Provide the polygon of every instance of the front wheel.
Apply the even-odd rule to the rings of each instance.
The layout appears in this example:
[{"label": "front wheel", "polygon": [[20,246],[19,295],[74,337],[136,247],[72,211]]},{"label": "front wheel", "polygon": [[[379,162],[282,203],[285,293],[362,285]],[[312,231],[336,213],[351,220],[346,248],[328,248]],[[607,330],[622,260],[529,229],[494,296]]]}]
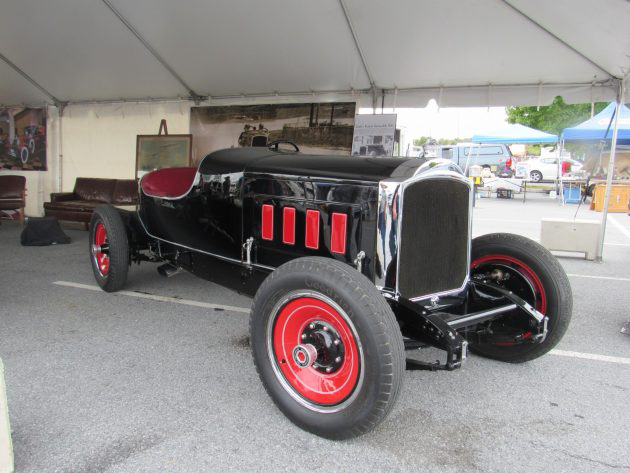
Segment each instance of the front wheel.
[{"label": "front wheel", "polygon": [[547,335],[543,342],[533,343],[527,317],[519,310],[507,314],[491,323],[483,339],[483,343],[471,344],[471,351],[486,357],[508,362],[524,362],[537,358],[552,349],[561,339],[568,327],[572,312],[572,292],[568,278],[563,268],[552,254],[538,243],[519,235],[503,233],[495,233],[478,237],[472,240],[471,259],[471,278],[488,279],[513,292],[548,317]]},{"label": "front wheel", "polygon": [[535,170],[530,172],[531,181],[538,182],[542,181],[543,177],[542,173],[539,171]]},{"label": "front wheel", "polygon": [[280,410],[294,423],[306,430],[326,438],[339,439],[355,437],[366,433],[382,421],[392,408],[400,391],[405,365],[404,344],[394,314],[386,301],[370,281],[350,266],[328,258],[310,257],[294,260],[279,267],[263,282],[254,299],[250,321],[250,333],[253,358],[263,385]]},{"label": "front wheel", "polygon": [[112,206],[103,206],[95,209],[91,218],[89,229],[90,236],[89,241],[90,259],[95,278],[100,287],[107,292],[114,292],[122,289],[126,281],[129,265],[129,246],[126,227],[119,212]]}]

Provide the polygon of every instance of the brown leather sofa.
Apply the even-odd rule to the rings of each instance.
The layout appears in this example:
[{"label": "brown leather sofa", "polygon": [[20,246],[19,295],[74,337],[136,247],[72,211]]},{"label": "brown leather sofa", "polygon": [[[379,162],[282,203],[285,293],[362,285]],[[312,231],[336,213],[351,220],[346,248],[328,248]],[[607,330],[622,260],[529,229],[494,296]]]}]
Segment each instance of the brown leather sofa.
[{"label": "brown leather sofa", "polygon": [[138,186],[136,180],[107,179],[78,177],[75,182],[74,191],[65,193],[51,193],[51,201],[44,203],[45,216],[53,216],[60,220],[82,222],[89,223],[94,208],[104,204],[119,205],[136,205],[138,197]]},{"label": "brown leather sofa", "polygon": [[26,180],[24,176],[8,175],[0,175],[0,213],[2,217],[8,216],[9,218],[13,218],[12,215],[4,211],[16,211],[18,214],[20,222],[23,223],[24,219],[25,196],[26,194],[25,188],[26,184]]}]

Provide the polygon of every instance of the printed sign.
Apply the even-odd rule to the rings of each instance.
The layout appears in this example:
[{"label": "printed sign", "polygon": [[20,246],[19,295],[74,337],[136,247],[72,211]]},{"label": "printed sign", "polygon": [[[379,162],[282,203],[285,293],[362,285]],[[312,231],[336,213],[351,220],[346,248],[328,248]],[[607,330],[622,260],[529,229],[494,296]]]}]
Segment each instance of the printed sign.
[{"label": "printed sign", "polygon": [[392,156],[394,148],[397,114],[366,114],[364,115],[356,115],[353,140],[352,153],[353,156]]}]

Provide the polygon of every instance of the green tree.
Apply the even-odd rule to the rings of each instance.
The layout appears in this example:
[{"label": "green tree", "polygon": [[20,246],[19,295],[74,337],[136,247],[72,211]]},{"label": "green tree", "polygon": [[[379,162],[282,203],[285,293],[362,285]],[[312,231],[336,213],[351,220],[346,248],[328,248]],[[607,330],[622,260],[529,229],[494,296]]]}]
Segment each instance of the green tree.
[{"label": "green tree", "polygon": [[[522,107],[507,107],[506,112],[508,119],[508,123],[512,124],[517,123],[550,133],[560,135],[563,129],[576,125],[590,118],[591,108],[591,104],[566,104],[561,96],[557,96],[549,106],[532,107],[528,106]],[[607,106],[607,103],[595,103],[595,115]]]},{"label": "green tree", "polygon": [[422,146],[426,144],[431,138],[432,137],[426,136],[421,136],[420,138],[414,139],[414,146]]}]

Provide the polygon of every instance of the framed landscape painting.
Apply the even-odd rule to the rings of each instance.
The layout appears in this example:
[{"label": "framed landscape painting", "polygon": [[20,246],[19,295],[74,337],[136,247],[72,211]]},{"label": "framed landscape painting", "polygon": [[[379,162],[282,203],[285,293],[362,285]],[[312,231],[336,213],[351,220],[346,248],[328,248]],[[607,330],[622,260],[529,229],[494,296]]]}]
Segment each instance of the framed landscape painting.
[{"label": "framed landscape painting", "polygon": [[189,167],[191,163],[192,135],[188,134],[174,134],[172,135],[137,135],[136,166],[136,178],[141,178],[144,174],[157,169],[177,167]]}]

